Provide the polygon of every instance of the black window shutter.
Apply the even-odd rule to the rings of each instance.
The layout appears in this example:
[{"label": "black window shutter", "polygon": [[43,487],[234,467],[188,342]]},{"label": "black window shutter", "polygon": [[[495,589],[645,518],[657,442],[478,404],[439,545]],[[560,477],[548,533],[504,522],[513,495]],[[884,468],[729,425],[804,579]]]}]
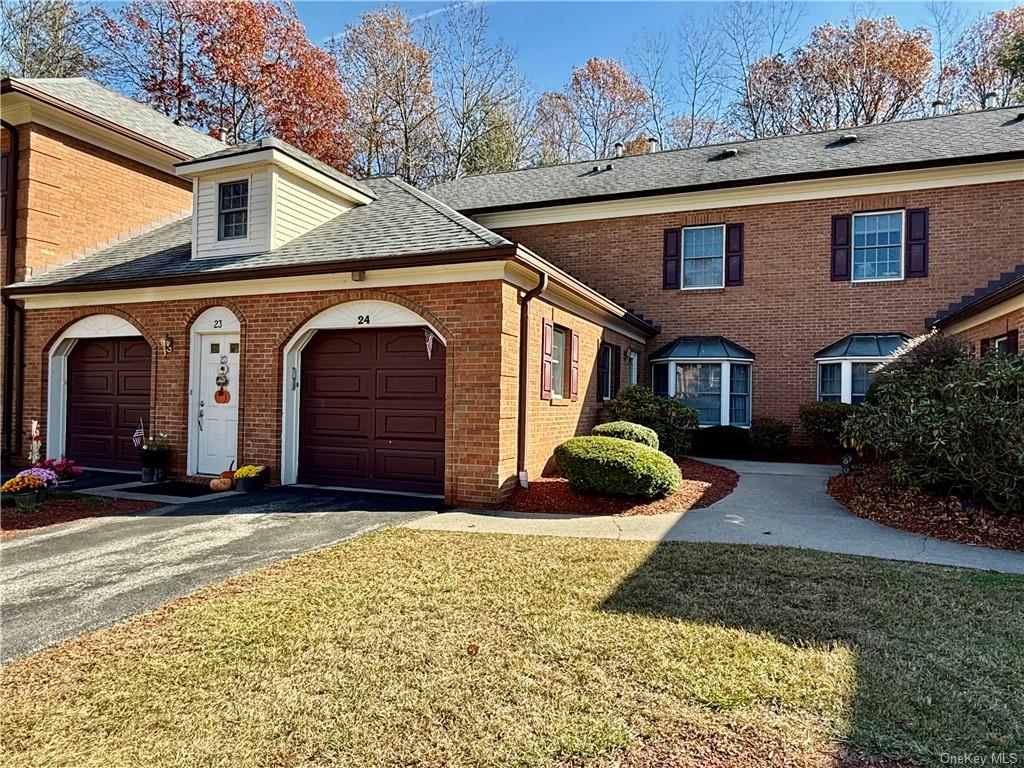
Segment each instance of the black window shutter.
[{"label": "black window shutter", "polygon": [[1019,332],[1016,328],[1012,330],[1008,331],[1007,335],[1006,352],[1009,355],[1019,355]]},{"label": "black window shutter", "polygon": [[728,224],[726,228],[725,271],[725,285],[730,286],[743,285],[744,234],[744,224]]},{"label": "black window shutter", "polygon": [[604,398],[604,390],[606,378],[610,371],[608,361],[610,346],[602,342],[599,346],[598,350],[597,369],[597,390],[596,394],[598,402],[603,402]]},{"label": "black window shutter", "polygon": [[852,219],[851,215],[837,215],[832,217],[831,252],[831,281],[849,281],[851,277],[851,257]]},{"label": "black window shutter", "polygon": [[991,347],[992,342],[992,338],[983,338],[980,342],[980,354],[983,356],[988,352]]},{"label": "black window shutter", "polygon": [[617,394],[620,388],[621,372],[621,363],[622,355],[620,346],[614,344],[611,348],[612,363],[612,375],[610,391],[610,396],[613,397]]},{"label": "black window shutter", "polygon": [[552,400],[553,347],[553,324],[549,319],[543,319],[542,343],[541,380],[541,400]]},{"label": "black window shutter", "polygon": [[926,277],[928,273],[928,209],[910,209],[906,211],[906,250],[905,265],[907,278],[915,278]]},{"label": "black window shutter", "polygon": [[663,289],[677,289],[681,288],[680,273],[680,242],[681,230],[677,229],[664,229],[663,264]]}]

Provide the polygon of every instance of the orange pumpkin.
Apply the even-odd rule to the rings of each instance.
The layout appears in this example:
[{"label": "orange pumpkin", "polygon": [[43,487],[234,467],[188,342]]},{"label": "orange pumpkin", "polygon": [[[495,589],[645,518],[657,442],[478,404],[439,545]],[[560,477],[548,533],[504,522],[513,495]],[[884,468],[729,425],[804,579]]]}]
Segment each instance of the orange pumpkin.
[{"label": "orange pumpkin", "polygon": [[212,491],[219,492],[231,490],[233,483],[232,479],[218,478],[210,481],[210,487]]},{"label": "orange pumpkin", "polygon": [[215,392],[214,397],[215,402],[219,404],[227,404],[230,400],[230,392],[224,388],[220,388]]}]

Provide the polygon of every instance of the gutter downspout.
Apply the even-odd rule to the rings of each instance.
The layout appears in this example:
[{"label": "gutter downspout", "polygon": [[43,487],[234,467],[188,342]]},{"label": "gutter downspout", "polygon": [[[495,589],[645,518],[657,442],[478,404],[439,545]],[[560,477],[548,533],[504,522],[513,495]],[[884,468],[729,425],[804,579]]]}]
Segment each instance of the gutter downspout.
[{"label": "gutter downspout", "polygon": [[517,468],[519,485],[525,488],[528,484],[527,460],[528,412],[528,378],[527,373],[529,362],[529,302],[548,287],[548,273],[537,270],[539,280],[538,285],[526,292],[522,297],[521,305],[519,344],[518,419],[517,448]]},{"label": "gutter downspout", "polygon": [[[2,419],[3,441],[3,459],[21,451],[21,435],[20,431],[22,400],[20,392],[18,398],[17,416],[13,414],[15,382],[15,315],[20,316],[17,325],[20,341],[17,346],[23,355],[24,318],[21,307],[5,293],[2,298],[4,310],[3,369],[3,410]],[[19,147],[20,136],[16,127],[4,120],[0,120],[0,126],[8,132],[10,137],[10,151],[8,159],[7,210],[3,213],[7,223],[5,263],[6,285],[15,282],[17,230],[18,170],[20,156]]]}]

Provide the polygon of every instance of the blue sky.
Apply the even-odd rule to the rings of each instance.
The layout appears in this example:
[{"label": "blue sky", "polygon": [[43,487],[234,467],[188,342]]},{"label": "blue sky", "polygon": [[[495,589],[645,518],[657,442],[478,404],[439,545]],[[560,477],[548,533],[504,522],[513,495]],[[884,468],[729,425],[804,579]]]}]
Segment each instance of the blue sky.
[{"label": "blue sky", "polygon": [[[565,83],[572,68],[592,56],[624,59],[629,44],[646,29],[674,28],[688,16],[714,13],[725,4],[699,2],[487,2],[491,32],[517,49],[521,66],[536,90],[556,90]],[[378,2],[296,2],[297,10],[313,42],[320,43],[356,20],[363,11],[383,5]],[[906,28],[926,24],[925,2],[890,2],[859,6],[874,15],[891,14]],[[846,2],[806,3],[802,22],[804,32],[827,21],[837,22],[850,15],[853,4]],[[968,19],[996,9],[1013,7],[1013,2],[959,2]],[[442,2],[402,2],[411,17],[440,11],[450,4]]]}]

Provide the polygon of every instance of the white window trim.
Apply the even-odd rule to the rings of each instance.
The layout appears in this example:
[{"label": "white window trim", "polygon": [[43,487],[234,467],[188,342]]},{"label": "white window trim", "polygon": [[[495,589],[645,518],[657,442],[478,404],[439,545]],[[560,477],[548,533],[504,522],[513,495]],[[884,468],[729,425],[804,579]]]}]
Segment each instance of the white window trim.
[{"label": "white window trim", "polygon": [[627,356],[628,386],[634,386],[638,383],[639,367],[639,356],[637,352],[633,350],[627,350]]},{"label": "white window trim", "polygon": [[852,404],[852,367],[854,363],[869,363],[878,364],[888,361],[889,357],[850,357],[820,358],[816,360],[816,402],[826,402],[821,399],[821,365],[840,364],[841,376],[841,385],[840,402],[847,404]]},{"label": "white window trim", "polygon": [[[867,211],[853,214],[851,221],[850,242],[850,283],[895,282],[904,280],[905,276],[906,209],[895,209],[893,210]],[[900,273],[898,277],[873,278],[864,278],[858,279],[854,277],[855,271],[856,248],[855,244],[856,219],[871,216],[889,215],[887,214],[899,213],[901,218],[900,233],[900,257],[899,261]]]},{"label": "white window trim", "polygon": [[[571,332],[564,327],[556,324],[552,326],[552,358],[551,399],[552,401],[565,399],[565,388],[566,356],[571,354]],[[561,366],[561,376],[556,376],[554,363],[555,353],[555,335],[560,333],[563,338]],[[558,382],[559,392],[556,392],[556,381]]]},{"label": "white window trim", "polygon": [[655,366],[664,364],[668,365],[668,397],[677,397],[676,381],[677,365],[682,364],[720,364],[722,368],[721,375],[720,417],[718,423],[699,423],[699,429],[714,426],[736,426],[743,429],[749,429],[751,425],[734,425],[730,423],[731,383],[731,364],[746,365],[750,367],[748,386],[750,391],[747,395],[751,404],[749,416],[751,423],[753,418],[752,408],[753,384],[753,359],[715,358],[678,358],[680,359],[651,361],[652,384]]},{"label": "white window trim", "polygon": [[1005,345],[1008,344],[1009,334],[1002,334],[1004,335],[992,338],[991,343],[991,349],[998,352],[1003,352],[1005,355],[1005,350],[1000,350],[1000,345],[1001,343]]},{"label": "white window trim", "polygon": [[[707,225],[684,227],[680,229],[679,250],[680,261],[679,272],[680,290],[687,291],[713,290],[725,288],[725,275],[726,227],[724,223],[719,225]],[[690,230],[703,230],[706,229],[719,229],[722,233],[722,266],[720,283],[716,285],[694,286],[685,286],[685,231]]]},{"label": "white window trim", "polygon": [[[252,220],[252,212],[251,199],[253,186],[251,175],[237,178],[220,180],[216,181],[216,223],[217,237],[215,242],[224,246],[232,246],[251,242]],[[232,184],[246,181],[246,214],[246,235],[242,237],[222,238],[221,217],[224,212],[221,209],[221,190],[224,185]]]}]

